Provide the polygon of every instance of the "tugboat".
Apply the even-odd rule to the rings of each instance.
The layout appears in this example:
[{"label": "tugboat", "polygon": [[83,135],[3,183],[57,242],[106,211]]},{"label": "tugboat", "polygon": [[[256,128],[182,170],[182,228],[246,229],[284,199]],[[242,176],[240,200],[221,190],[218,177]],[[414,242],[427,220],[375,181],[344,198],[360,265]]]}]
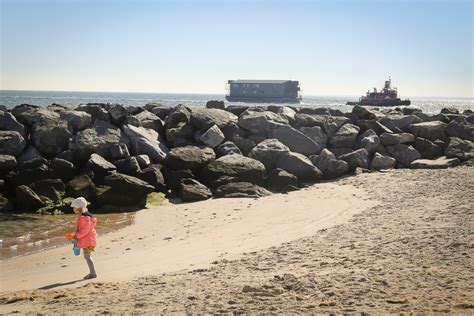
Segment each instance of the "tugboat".
[{"label": "tugboat", "polygon": [[408,99],[402,100],[397,97],[397,88],[391,88],[391,79],[389,76],[389,80],[385,81],[385,86],[379,93],[375,87],[373,92],[367,91],[366,96],[361,96],[358,102],[346,102],[347,105],[375,106],[393,106],[410,105],[411,101]]}]

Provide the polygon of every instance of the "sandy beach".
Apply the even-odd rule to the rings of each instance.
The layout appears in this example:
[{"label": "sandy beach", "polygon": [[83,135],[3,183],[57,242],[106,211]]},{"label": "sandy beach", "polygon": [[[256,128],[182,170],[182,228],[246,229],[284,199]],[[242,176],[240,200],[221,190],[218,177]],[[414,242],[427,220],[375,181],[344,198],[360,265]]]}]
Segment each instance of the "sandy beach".
[{"label": "sandy beach", "polygon": [[80,281],[87,272],[83,257],[74,257],[69,246],[1,262],[1,312],[75,312],[79,313],[142,312],[203,312],[218,313],[251,312],[377,312],[437,312],[467,314],[474,312],[474,288],[472,271],[474,183],[474,170],[471,166],[443,170],[392,170],[388,172],[368,173],[331,182],[317,184],[299,191],[256,199],[218,199],[186,204],[170,204],[140,211],[133,225],[100,238],[100,245],[94,255],[100,278],[90,281]]}]

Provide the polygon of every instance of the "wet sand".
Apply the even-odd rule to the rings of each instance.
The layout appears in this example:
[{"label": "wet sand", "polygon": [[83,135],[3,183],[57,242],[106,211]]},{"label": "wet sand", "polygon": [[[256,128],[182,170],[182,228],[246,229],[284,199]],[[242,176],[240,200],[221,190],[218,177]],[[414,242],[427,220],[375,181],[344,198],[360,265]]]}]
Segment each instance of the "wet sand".
[{"label": "wet sand", "polygon": [[104,237],[95,261],[101,274],[99,279],[67,285],[77,287],[73,290],[62,286],[47,290],[26,290],[78,279],[86,265],[65,252],[67,267],[59,268],[61,249],[29,256],[29,262],[2,262],[0,312],[73,312],[82,313],[139,312],[157,313],[185,312],[234,313],[238,312],[319,313],[402,313],[445,313],[472,314],[474,310],[474,291],[472,261],[474,242],[474,167],[459,167],[446,170],[394,170],[384,173],[363,174],[334,182],[317,184],[305,190],[256,200],[240,199],[217,200],[151,209],[138,214],[136,224]]}]

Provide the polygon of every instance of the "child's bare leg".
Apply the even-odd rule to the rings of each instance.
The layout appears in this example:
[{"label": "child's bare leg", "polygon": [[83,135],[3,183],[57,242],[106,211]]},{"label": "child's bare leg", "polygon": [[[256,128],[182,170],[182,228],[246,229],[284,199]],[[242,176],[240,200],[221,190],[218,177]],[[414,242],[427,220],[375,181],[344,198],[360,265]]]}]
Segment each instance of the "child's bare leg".
[{"label": "child's bare leg", "polygon": [[92,277],[96,277],[96,273],[94,263],[91,256],[91,252],[84,251],[84,257],[88,265],[90,272],[89,276]]}]

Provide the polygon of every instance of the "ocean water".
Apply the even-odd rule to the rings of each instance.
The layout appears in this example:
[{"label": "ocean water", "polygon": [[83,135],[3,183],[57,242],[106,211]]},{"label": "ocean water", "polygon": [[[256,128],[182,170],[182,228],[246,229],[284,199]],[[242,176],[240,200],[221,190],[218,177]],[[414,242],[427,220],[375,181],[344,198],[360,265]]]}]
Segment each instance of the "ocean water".
[{"label": "ocean water", "polygon": [[[225,100],[224,94],[182,94],[160,93],[128,93],[106,92],[86,92],[32,91],[22,91],[0,90],[0,105],[4,105],[8,108],[12,108],[17,105],[22,104],[32,104],[41,106],[45,106],[55,103],[67,103],[77,105],[93,102],[104,103],[117,103],[127,106],[142,106],[149,102],[159,102],[164,105],[169,105],[174,106],[178,104],[183,104],[191,107],[196,106],[204,106],[208,100]],[[435,114],[440,112],[443,107],[454,107],[461,111],[469,109],[474,110],[474,98],[443,98],[411,97],[412,104],[410,107],[420,108],[424,113]],[[359,96],[304,96],[302,101],[299,105],[291,104],[277,104],[282,106],[287,105],[302,107],[327,107],[340,110],[344,112],[351,112],[352,106],[345,105],[347,101],[354,101],[358,100]],[[237,105],[262,105],[249,103],[227,102],[228,104]]]}]

